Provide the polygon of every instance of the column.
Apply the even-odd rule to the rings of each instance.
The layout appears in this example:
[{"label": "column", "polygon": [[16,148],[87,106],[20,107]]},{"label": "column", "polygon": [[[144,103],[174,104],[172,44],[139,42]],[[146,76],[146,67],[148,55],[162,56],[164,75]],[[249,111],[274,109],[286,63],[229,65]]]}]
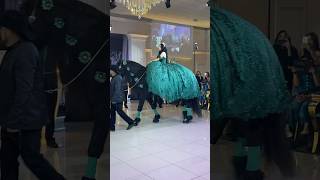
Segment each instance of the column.
[{"label": "column", "polygon": [[147,62],[145,53],[146,43],[148,36],[146,35],[132,34],[128,34],[128,42],[129,60],[135,61],[136,62],[144,66],[146,66]]}]

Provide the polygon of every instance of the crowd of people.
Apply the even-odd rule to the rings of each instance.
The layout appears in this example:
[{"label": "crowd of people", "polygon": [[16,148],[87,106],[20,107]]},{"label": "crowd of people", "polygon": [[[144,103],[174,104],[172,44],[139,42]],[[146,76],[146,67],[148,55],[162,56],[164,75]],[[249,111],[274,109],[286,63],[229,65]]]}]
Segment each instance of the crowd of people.
[{"label": "crowd of people", "polygon": [[199,103],[202,108],[205,109],[209,109],[210,103],[210,74],[209,72],[205,72],[202,77],[202,73],[199,71],[196,72],[196,76],[198,83],[199,87],[201,91],[201,95],[199,99]]},{"label": "crowd of people", "polygon": [[289,107],[287,114],[288,121],[286,127],[286,133],[295,148],[302,148],[308,151],[316,152],[316,148],[313,144],[317,144],[318,139],[319,127],[316,116],[317,112],[317,105],[319,101],[317,98],[317,94],[319,94],[320,80],[320,54],[319,39],[317,34],[312,32],[304,35],[302,39],[302,46],[300,50],[295,47],[292,42],[288,32],[283,30],[277,34],[274,44],[274,48],[278,56],[287,84],[288,89],[293,100]]}]

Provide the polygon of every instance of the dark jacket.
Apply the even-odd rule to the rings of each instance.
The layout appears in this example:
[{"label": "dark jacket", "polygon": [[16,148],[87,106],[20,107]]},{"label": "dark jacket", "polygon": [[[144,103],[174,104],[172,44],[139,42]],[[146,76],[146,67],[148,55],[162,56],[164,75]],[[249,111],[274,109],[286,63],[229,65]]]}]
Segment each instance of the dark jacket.
[{"label": "dark jacket", "polygon": [[127,76],[122,76],[122,91],[128,91],[128,81],[126,77]]},{"label": "dark jacket", "polygon": [[122,103],[123,101],[123,96],[122,83],[122,79],[121,75],[118,75],[117,73],[117,75],[113,77],[110,83],[110,95],[111,103],[115,104],[118,103]]},{"label": "dark jacket", "polygon": [[47,117],[46,100],[44,91],[43,68],[42,62],[40,59],[37,48],[30,42],[18,42],[9,49],[5,55],[0,68],[0,82],[1,86],[0,91],[0,125],[9,128],[14,129],[31,130],[40,129],[47,123]]}]

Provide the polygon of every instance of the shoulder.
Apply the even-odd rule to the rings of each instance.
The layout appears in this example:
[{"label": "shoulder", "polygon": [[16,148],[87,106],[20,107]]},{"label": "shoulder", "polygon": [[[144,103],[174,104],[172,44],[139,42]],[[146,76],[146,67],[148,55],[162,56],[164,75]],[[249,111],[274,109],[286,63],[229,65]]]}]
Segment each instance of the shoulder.
[{"label": "shoulder", "polygon": [[26,50],[36,53],[34,52],[38,52],[38,50],[36,46],[31,42],[27,41],[23,41],[25,42],[21,42],[17,49],[22,50]]},{"label": "shoulder", "polygon": [[31,42],[21,42],[16,49],[17,55],[20,56],[24,56],[25,59],[26,57],[25,58],[26,54],[28,57],[34,57],[32,58],[37,57],[38,59],[39,53],[37,47]]}]

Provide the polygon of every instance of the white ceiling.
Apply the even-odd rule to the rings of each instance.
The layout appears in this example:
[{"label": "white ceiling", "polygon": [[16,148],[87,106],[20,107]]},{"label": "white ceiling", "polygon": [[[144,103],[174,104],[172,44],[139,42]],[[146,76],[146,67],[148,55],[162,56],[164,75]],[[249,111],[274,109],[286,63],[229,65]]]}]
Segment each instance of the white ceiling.
[{"label": "white ceiling", "polygon": [[90,5],[94,7],[102,12],[105,12],[106,11],[106,7],[107,3],[106,5],[107,0],[79,0]]},{"label": "white ceiling", "polygon": [[[199,27],[208,28],[210,27],[210,8],[206,6],[207,0],[171,0],[171,8],[166,8],[164,2],[162,2],[149,11],[150,12],[142,17],[154,20],[182,24]],[[132,16],[131,12],[121,4],[117,3],[117,7],[111,11],[111,15],[118,16]],[[133,17],[136,18],[138,17]]]}]

